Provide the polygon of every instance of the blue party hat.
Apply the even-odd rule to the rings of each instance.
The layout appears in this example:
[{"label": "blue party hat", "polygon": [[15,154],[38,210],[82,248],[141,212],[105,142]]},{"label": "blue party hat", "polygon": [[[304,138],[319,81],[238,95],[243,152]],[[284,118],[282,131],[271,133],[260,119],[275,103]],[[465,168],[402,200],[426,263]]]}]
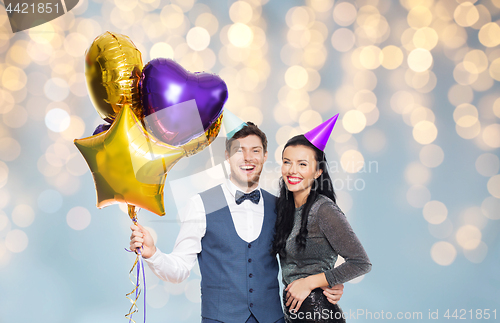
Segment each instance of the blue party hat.
[{"label": "blue party hat", "polygon": [[231,139],[234,134],[245,126],[248,125],[244,122],[234,114],[227,109],[223,109],[223,115],[222,122],[224,126],[226,133],[227,139]]}]

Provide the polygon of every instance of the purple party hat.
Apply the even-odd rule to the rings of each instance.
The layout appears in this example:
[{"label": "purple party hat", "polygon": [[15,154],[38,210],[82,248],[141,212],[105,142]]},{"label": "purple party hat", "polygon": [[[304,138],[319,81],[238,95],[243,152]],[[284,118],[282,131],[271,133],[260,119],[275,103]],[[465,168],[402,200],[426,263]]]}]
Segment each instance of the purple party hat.
[{"label": "purple party hat", "polygon": [[315,146],[319,149],[323,151],[330,136],[336,122],[338,118],[339,114],[336,115],[321,124],[303,135]]}]

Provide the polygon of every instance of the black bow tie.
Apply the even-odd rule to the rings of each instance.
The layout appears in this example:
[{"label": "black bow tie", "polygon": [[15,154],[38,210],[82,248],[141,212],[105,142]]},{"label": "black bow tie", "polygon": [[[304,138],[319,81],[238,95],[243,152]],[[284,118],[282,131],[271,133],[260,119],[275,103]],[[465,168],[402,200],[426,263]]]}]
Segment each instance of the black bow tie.
[{"label": "black bow tie", "polygon": [[260,190],[256,189],[250,193],[246,194],[238,190],[236,192],[235,197],[235,201],[237,205],[240,205],[244,200],[248,199],[255,204],[258,204],[260,199]]}]

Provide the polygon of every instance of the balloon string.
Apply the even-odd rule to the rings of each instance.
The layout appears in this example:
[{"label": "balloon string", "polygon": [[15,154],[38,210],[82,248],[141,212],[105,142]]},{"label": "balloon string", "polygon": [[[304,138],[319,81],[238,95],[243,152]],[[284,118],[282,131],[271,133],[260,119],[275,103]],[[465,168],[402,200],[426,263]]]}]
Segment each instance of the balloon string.
[{"label": "balloon string", "polygon": [[[129,319],[129,322],[137,323],[132,319],[132,315],[138,311],[137,302],[139,298],[141,293],[140,280],[140,275],[142,270],[142,278],[144,294],[143,298],[144,306],[144,323],[146,322],[146,284],[143,259],[140,249],[136,249],[137,256],[133,265],[129,272],[129,279],[134,286],[134,289],[130,292],[126,294],[126,298],[128,298],[132,304],[129,310],[129,313],[124,316]],[[133,222],[137,224],[137,218],[136,213],[135,206],[131,205],[128,205],[129,216],[130,216]],[[133,273],[134,269],[137,265],[137,273],[135,276]],[[136,277],[136,281],[135,283],[131,277],[131,275]],[[135,299],[133,299],[129,296],[135,293]],[[132,252],[132,251],[125,248],[125,251]]]}]

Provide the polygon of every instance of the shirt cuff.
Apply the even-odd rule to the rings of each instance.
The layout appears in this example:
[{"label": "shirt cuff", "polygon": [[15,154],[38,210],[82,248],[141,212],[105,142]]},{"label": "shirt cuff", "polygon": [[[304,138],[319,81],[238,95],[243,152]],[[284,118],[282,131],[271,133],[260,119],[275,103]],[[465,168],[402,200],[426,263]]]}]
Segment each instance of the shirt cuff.
[{"label": "shirt cuff", "polygon": [[156,251],[153,256],[152,256],[149,258],[143,258],[143,260],[147,263],[152,265],[155,261],[156,260],[160,257],[161,252],[159,248],[157,247],[156,246]]}]

